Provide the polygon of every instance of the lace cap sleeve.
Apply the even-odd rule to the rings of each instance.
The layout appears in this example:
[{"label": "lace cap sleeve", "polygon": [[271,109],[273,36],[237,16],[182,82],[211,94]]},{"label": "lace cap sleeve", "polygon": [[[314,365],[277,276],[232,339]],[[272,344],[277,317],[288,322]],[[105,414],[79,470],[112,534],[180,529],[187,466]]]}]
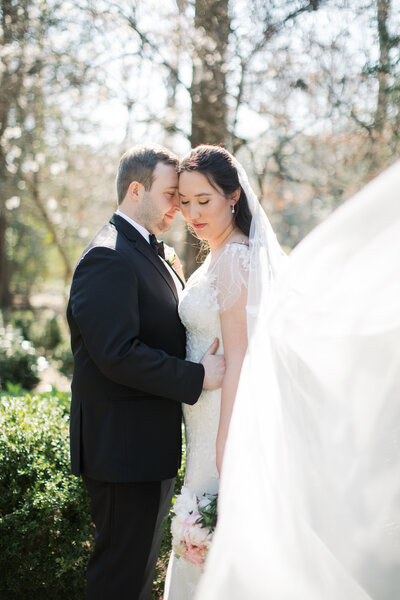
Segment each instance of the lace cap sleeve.
[{"label": "lace cap sleeve", "polygon": [[232,307],[239,298],[244,288],[247,289],[249,272],[249,246],[239,243],[232,243],[226,245],[219,256],[215,260],[214,264],[210,263],[209,274],[212,279],[212,284],[216,292],[216,298],[219,311],[223,312]]}]

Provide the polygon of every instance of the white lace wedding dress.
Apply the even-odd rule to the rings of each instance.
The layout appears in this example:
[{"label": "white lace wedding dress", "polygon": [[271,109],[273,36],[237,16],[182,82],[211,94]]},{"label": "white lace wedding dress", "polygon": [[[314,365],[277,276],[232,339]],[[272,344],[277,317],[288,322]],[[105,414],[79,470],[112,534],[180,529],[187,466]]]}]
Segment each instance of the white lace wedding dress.
[{"label": "white lace wedding dress", "polygon": [[[249,263],[249,249],[247,245],[239,243],[230,243],[219,249],[212,257],[210,253],[202,266],[190,277],[183,293],[179,307],[179,313],[187,332],[187,359],[199,362],[216,337],[220,340],[218,355],[223,353],[220,318],[220,313],[232,306],[239,297],[243,286],[247,286]],[[204,390],[196,404],[183,406],[186,437],[186,469],[184,486],[199,495],[206,492],[214,494],[218,491],[219,479],[216,463],[216,441],[219,422],[221,394],[221,390],[209,391]],[[201,568],[172,553],[166,577],[164,600],[192,600],[201,574]]]}]

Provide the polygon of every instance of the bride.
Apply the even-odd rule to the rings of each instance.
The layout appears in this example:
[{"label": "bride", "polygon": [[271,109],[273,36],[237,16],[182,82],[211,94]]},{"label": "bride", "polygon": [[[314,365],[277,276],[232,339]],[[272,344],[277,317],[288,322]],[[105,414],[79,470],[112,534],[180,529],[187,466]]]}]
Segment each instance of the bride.
[{"label": "bride", "polygon": [[400,597],[400,211],[399,197],[400,163],[395,164],[313,231],[291,254],[277,282],[271,287],[265,270],[249,272],[248,310],[254,308],[248,350],[243,364],[225,454],[220,487],[218,525],[195,599],[202,600],[392,600]]},{"label": "bride", "polygon": [[[209,326],[213,337],[222,331],[224,300],[232,295],[241,308],[246,301],[247,343],[237,390],[223,390],[221,424],[219,429],[219,406],[208,398],[198,402],[196,415],[185,414],[188,438],[188,473],[184,484],[197,493],[217,490],[216,443],[220,462],[225,453],[219,492],[219,520],[204,573],[183,559],[172,556],[166,583],[166,599],[229,600],[390,600],[399,597],[400,583],[400,268],[400,211],[399,207],[400,167],[399,162],[337,211],[301,243],[286,260],[240,165],[225,151],[214,148],[208,152],[221,152],[235,173],[253,220],[249,232],[243,238],[233,225],[231,233],[239,237],[233,245],[228,238],[210,254],[205,263],[189,281],[181,311],[188,333],[188,353],[195,352]],[[209,199],[181,186],[184,212],[199,206],[199,218],[183,215],[197,227],[198,235],[205,238],[209,221],[200,217]],[[231,192],[222,195],[230,206],[236,198]],[[182,175],[193,176],[200,170],[194,165]],[[215,182],[205,170],[204,177],[215,192]],[[207,152],[204,146],[194,151],[189,157]],[[230,424],[227,442],[225,427]]]},{"label": "bride", "polygon": [[[285,258],[264,214],[251,191],[243,172],[239,180],[238,167],[233,158],[224,148],[216,146],[198,146],[180,164],[179,189],[181,212],[197,236],[208,243],[210,251],[204,263],[190,278],[180,302],[179,313],[187,332],[187,357],[194,361],[199,361],[216,336],[221,340],[220,352],[225,354],[226,368],[222,390],[203,392],[196,405],[183,408],[186,431],[187,458],[184,491],[200,496],[204,493],[215,494],[218,490],[219,478],[230,421],[242,365],[248,342],[248,300],[249,271],[260,263],[267,264],[272,279]],[[172,553],[166,579],[164,600],[192,600],[201,574],[201,567]]]}]

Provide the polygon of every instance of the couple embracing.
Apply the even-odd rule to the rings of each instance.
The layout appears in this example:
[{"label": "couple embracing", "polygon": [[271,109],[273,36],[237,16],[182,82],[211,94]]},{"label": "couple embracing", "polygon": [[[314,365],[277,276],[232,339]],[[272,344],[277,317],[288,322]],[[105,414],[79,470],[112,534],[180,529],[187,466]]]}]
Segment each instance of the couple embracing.
[{"label": "couple embracing", "polygon": [[[198,146],[181,161],[161,147],[135,147],[121,158],[117,179],[119,209],[84,251],[73,276],[68,313],[75,364],[72,386],[71,449],[73,474],[82,476],[89,493],[96,538],[87,574],[87,599],[150,600],[153,574],[162,538],[162,522],[169,509],[181,453],[181,412],[186,424],[187,458],[184,495],[218,494],[218,521],[203,575],[199,566],[172,554],[166,578],[165,600],[392,600],[400,595],[400,343],[400,204],[400,163],[396,164],[348,202],[304,239],[287,260],[239,162],[220,146]],[[157,236],[168,229],[178,209],[198,237],[208,242],[210,251],[203,265],[185,283],[178,259],[169,265]]]},{"label": "couple embracing", "polygon": [[[117,177],[118,210],[85,249],[74,273],[67,312],[75,364],[72,385],[71,428],[72,472],[82,477],[91,499],[91,513],[96,529],[95,545],[87,573],[87,599],[150,600],[154,570],[162,539],[162,523],[169,510],[181,454],[181,419],[184,414],[187,442],[187,467],[184,485],[196,494],[216,493],[232,411],[247,343],[247,288],[251,257],[249,238],[252,217],[261,227],[257,233],[269,237],[277,265],[284,257],[264,215],[254,219],[258,209],[242,168],[226,150],[217,146],[199,146],[181,161],[164,148],[136,146],[122,156]],[[192,275],[186,287],[178,259],[171,265],[165,260],[164,249],[156,237],[168,230],[178,209],[199,238],[207,241],[211,252],[202,266]],[[169,600],[193,598],[201,570],[185,560],[172,557],[168,570],[165,597]],[[273,277],[273,259],[267,272]]]}]

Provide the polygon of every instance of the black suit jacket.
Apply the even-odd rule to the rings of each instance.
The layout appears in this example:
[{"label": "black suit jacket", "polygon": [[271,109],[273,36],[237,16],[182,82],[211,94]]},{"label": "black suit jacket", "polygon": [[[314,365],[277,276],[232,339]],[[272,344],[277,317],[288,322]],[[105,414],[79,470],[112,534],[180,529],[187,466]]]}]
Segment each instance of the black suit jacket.
[{"label": "black suit jacket", "polygon": [[114,214],[110,221],[97,235],[85,250],[74,272],[67,313],[71,334],[71,344],[74,357],[70,431],[72,472],[77,475],[83,473],[95,479],[114,482],[160,480],[174,477],[180,464],[181,450],[181,403],[195,404],[201,392],[204,375],[203,365],[185,361],[185,331],[177,312],[178,297],[172,277],[155,252],[137,230],[120,216]]}]

